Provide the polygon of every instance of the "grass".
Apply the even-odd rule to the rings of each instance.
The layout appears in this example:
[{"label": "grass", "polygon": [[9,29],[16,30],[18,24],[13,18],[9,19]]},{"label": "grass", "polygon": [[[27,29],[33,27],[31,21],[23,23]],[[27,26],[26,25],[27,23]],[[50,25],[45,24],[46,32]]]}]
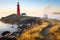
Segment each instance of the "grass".
[{"label": "grass", "polygon": [[[59,25],[54,25],[49,31],[49,33],[53,33],[48,35],[50,36],[46,37],[44,36],[39,33],[44,29],[42,28],[44,28],[50,23],[46,22],[41,25],[34,25],[34,27],[32,28],[27,29],[29,30],[23,31],[25,32],[21,34],[21,36],[16,40],[43,40],[45,38],[43,37],[48,38],[50,38],[50,40],[56,40],[54,39],[60,40],[60,31],[58,30],[57,30],[59,27]],[[56,28],[56,27],[57,27],[58,28]],[[53,34],[53,35],[52,36],[52,34]],[[56,36],[56,37],[55,38],[55,36]]]}]

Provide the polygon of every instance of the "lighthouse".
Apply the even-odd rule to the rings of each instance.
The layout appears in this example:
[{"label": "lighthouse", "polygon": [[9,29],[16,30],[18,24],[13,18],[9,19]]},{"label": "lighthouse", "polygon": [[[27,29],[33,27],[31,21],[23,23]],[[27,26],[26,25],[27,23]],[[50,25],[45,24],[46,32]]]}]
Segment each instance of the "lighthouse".
[{"label": "lighthouse", "polygon": [[20,16],[20,6],[18,1],[17,4],[17,15]]}]

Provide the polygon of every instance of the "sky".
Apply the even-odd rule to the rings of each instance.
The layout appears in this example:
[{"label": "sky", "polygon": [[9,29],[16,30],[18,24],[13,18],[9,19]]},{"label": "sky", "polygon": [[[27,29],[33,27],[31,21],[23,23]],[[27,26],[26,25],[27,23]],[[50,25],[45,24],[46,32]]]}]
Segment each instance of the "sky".
[{"label": "sky", "polygon": [[45,17],[43,16],[46,14],[47,14],[49,18],[54,18],[59,19],[60,18],[60,14],[52,14],[55,12],[60,13],[60,0],[0,0],[0,17],[2,17],[10,15],[14,13],[16,14],[17,6],[17,2],[20,2],[20,9],[21,13],[25,13],[30,16]]}]

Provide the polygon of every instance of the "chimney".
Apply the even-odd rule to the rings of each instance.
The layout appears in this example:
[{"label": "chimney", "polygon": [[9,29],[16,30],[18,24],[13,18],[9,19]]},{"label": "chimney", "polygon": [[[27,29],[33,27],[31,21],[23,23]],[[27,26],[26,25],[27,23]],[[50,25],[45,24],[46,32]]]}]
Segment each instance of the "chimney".
[{"label": "chimney", "polygon": [[17,4],[17,15],[20,16],[20,6],[18,1]]}]

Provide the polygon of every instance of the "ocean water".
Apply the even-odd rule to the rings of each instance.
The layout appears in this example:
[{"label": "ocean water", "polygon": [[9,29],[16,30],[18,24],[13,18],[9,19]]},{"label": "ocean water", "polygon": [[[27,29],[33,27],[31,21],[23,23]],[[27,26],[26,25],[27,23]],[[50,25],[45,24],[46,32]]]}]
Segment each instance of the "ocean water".
[{"label": "ocean water", "polygon": [[18,27],[16,24],[11,25],[13,24],[7,24],[0,21],[0,34],[4,32],[5,31],[10,31],[12,34],[12,32],[16,32]]}]

